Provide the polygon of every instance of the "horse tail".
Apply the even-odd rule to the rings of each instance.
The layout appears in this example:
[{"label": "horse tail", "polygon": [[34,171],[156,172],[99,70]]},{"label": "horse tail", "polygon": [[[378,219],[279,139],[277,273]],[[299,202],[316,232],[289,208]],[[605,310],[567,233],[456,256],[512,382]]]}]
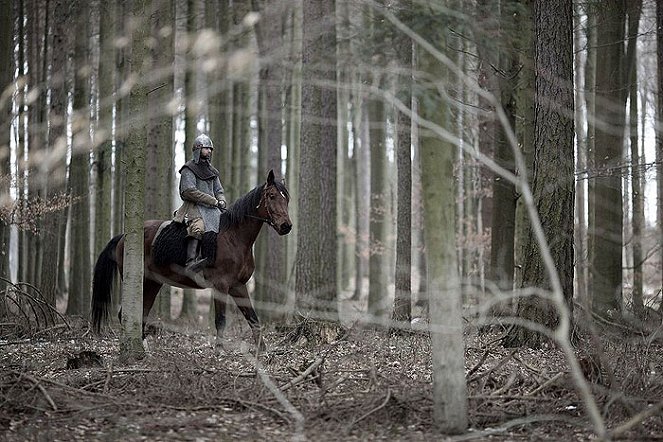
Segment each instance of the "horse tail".
[{"label": "horse tail", "polygon": [[99,334],[102,322],[108,321],[109,311],[109,307],[111,300],[111,292],[115,275],[117,271],[117,264],[114,255],[117,244],[124,235],[118,235],[110,240],[99,256],[95,265],[92,288],[92,295],[91,314],[93,330]]}]

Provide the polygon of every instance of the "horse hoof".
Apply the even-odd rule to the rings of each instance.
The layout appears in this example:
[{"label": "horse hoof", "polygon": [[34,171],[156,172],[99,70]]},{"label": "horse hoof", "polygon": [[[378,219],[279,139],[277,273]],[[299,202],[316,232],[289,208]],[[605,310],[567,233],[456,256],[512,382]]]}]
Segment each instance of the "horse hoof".
[{"label": "horse hoof", "polygon": [[227,354],[227,352],[221,340],[217,339],[214,345],[214,350],[216,354],[216,355],[221,356]]}]

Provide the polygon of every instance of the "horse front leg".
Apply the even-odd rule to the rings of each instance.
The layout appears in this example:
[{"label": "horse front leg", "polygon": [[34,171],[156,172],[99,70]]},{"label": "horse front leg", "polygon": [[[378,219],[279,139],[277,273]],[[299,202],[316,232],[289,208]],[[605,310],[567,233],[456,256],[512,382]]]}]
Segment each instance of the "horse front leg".
[{"label": "horse front leg", "polygon": [[266,348],[262,335],[262,329],[258,317],[250,299],[246,285],[242,285],[231,288],[229,293],[233,298],[236,304],[244,316],[250,326],[255,344],[259,351],[264,351]]},{"label": "horse front leg", "polygon": [[216,290],[214,290],[212,295],[214,300],[215,318],[215,326],[216,332],[215,345],[217,352],[224,352],[223,343],[223,335],[226,324],[226,303],[227,295]]}]

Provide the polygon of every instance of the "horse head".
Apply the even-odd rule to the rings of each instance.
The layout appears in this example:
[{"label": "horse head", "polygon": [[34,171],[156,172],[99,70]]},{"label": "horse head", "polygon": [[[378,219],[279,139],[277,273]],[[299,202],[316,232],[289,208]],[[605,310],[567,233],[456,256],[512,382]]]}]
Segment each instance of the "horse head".
[{"label": "horse head", "polygon": [[287,189],[283,183],[275,181],[274,171],[270,170],[266,182],[263,186],[260,202],[257,208],[258,215],[266,220],[275,230],[280,235],[286,235],[292,230],[292,223],[288,211],[288,206],[290,197]]}]

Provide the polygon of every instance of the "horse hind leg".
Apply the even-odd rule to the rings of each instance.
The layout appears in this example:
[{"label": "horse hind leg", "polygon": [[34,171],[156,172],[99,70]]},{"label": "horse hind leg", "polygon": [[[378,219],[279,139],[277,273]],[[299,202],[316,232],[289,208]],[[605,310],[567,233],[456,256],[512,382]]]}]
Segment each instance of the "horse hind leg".
[{"label": "horse hind leg", "polygon": [[148,279],[144,279],[143,284],[143,305],[142,328],[142,336],[144,340],[146,336],[145,328],[148,316],[153,306],[162,284]]},{"label": "horse hind leg", "polygon": [[264,351],[266,348],[262,335],[262,328],[256,312],[249,297],[247,286],[244,285],[231,288],[230,290],[230,294],[250,326],[255,344],[259,351]]}]

